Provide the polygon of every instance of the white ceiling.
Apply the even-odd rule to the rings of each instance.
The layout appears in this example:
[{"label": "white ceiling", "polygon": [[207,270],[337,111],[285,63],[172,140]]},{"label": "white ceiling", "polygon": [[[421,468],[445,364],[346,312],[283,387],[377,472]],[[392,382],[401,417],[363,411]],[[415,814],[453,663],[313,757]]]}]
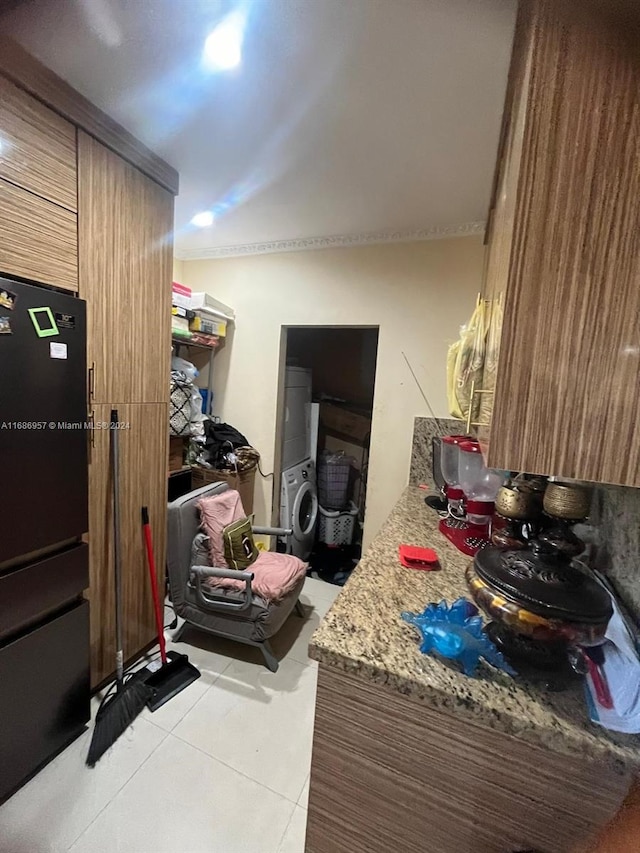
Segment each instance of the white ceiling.
[{"label": "white ceiling", "polygon": [[[203,70],[200,59],[204,38],[222,17],[238,4],[224,0],[13,0],[13,7],[1,22],[25,47],[179,170],[182,186],[176,206],[176,254],[181,257],[206,257],[230,251],[252,251],[254,244],[288,241],[339,236],[337,243],[422,236],[485,219],[498,137],[515,14],[515,0],[240,0],[248,10],[242,65],[234,71],[214,74]],[[225,208],[211,228],[197,230],[188,225],[193,214],[216,205]]]}]

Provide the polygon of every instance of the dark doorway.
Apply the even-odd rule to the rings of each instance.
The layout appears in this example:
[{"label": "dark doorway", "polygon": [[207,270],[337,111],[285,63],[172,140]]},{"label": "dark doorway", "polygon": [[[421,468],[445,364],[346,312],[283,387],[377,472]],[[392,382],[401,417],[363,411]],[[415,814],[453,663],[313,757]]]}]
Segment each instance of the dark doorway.
[{"label": "dark doorway", "polygon": [[[313,576],[335,583],[344,583],[361,554],[362,531],[366,512],[367,475],[373,408],[379,328],[374,327],[288,327],[283,330],[284,377],[288,368],[297,368],[310,373],[311,401],[309,456],[315,462],[318,502],[316,532],[309,560]],[[282,405],[281,422],[284,426],[288,418],[285,389],[280,397]],[[279,439],[286,435],[285,425]]]}]

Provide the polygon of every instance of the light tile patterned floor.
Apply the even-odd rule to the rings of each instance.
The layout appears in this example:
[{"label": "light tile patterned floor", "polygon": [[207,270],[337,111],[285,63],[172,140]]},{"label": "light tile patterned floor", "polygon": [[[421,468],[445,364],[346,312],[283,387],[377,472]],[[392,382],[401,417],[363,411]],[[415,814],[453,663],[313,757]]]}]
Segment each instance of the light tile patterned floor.
[{"label": "light tile patterned floor", "polygon": [[84,765],[91,732],[83,735],[0,808],[0,853],[177,853],[303,853],[306,822],[317,667],[305,654],[309,639],[341,588],[308,578],[301,599],[307,612],[304,622],[294,612],[272,644],[282,664],[276,674],[267,671],[257,650],[189,630],[174,648],[187,653],[203,676],[153,715],[146,710],[92,771]]}]

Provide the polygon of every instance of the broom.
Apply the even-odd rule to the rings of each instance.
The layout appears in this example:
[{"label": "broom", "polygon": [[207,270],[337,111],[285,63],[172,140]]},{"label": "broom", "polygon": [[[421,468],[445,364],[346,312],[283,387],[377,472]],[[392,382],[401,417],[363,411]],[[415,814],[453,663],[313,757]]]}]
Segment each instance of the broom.
[{"label": "broom", "polygon": [[94,729],[86,764],[92,768],[102,756],[117,740],[141,712],[153,694],[152,689],[139,679],[130,679],[125,682],[123,668],[121,556],[120,540],[119,494],[118,414],[114,408],[111,412],[110,425],[110,459],[112,472],[113,494],[113,517],[115,594],[116,664],[116,692],[104,700],[96,715]]},{"label": "broom", "polygon": [[146,506],[141,508],[141,513],[147,556],[147,562],[154,605],[161,659],[161,666],[151,665],[140,674],[147,686],[153,689],[153,695],[146,704],[150,711],[155,711],[201,676],[200,671],[190,663],[187,656],[173,651],[167,652],[164,635],[163,614],[158,591],[157,578],[148,510]]}]

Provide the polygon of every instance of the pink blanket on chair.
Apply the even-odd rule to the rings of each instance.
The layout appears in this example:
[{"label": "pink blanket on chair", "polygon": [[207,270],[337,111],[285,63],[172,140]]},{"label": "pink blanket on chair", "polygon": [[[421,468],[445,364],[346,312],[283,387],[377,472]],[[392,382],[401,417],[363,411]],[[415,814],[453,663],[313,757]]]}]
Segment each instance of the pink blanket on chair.
[{"label": "pink blanket on chair", "polygon": [[[254,573],[252,588],[256,594],[269,601],[279,601],[292,591],[306,573],[307,564],[293,555],[261,551],[257,559],[247,570]],[[228,490],[218,495],[201,499],[197,505],[200,512],[202,527],[208,538],[212,567],[224,568],[228,567],[224,555],[222,534],[225,527],[238,519],[246,517],[239,494],[236,490]],[[205,582],[210,586],[243,591],[245,587],[244,581],[222,578],[210,578]]]}]

